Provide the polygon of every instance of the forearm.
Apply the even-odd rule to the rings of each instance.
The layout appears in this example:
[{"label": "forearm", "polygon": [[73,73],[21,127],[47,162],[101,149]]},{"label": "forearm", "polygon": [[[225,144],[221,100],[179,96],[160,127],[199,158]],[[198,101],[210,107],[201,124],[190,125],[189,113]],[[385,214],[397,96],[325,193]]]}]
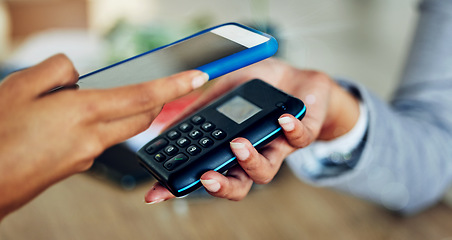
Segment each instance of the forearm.
[{"label": "forearm", "polygon": [[330,186],[373,201],[386,206],[391,209],[411,213],[422,209],[434,203],[442,196],[452,179],[452,167],[450,143],[452,130],[452,110],[450,105],[452,101],[452,49],[450,45],[452,37],[452,1],[435,0],[423,1],[418,27],[403,79],[391,106],[380,100],[363,87],[356,86],[369,111],[369,121],[367,139],[354,169],[346,172],[339,176],[321,179],[314,179],[302,171],[299,164],[303,149],[289,158],[296,171],[305,179],[320,185]]},{"label": "forearm", "polygon": [[363,100],[369,111],[369,123],[366,141],[357,165],[353,169],[336,176],[324,178],[312,178],[302,161],[306,160],[306,151],[310,151],[309,147],[298,151],[288,157],[288,162],[296,173],[306,181],[322,186],[332,187],[372,201],[385,206],[390,209],[410,213],[420,210],[432,204],[438,200],[449,185],[452,174],[452,163],[450,159],[452,152],[450,148],[450,131],[434,124],[425,118],[412,116],[418,111],[410,112],[405,112],[389,106],[363,88],[360,88]]}]

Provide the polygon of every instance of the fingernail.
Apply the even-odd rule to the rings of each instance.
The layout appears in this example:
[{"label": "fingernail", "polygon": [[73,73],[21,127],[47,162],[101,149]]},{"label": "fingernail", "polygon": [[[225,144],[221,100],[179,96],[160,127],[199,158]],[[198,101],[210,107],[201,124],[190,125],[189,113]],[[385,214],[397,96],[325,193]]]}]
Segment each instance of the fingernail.
[{"label": "fingernail", "polygon": [[201,179],[201,181],[204,187],[210,192],[218,192],[220,190],[221,186],[218,181],[212,179],[206,180]]},{"label": "fingernail", "polygon": [[149,202],[144,202],[149,205],[159,203],[164,201],[164,199],[156,199],[156,200]]},{"label": "fingernail", "polygon": [[283,118],[279,118],[278,121],[282,128],[286,131],[290,131],[294,130],[295,126],[295,124],[294,124],[292,119],[289,117],[281,117]]},{"label": "fingernail", "polygon": [[249,157],[250,153],[249,152],[247,148],[246,150],[245,144],[238,142],[230,142],[230,145],[233,152],[239,161],[240,160],[245,160]]},{"label": "fingernail", "polygon": [[197,76],[192,79],[192,85],[193,89],[199,88],[201,86],[209,80],[209,75],[203,72],[202,74]]}]

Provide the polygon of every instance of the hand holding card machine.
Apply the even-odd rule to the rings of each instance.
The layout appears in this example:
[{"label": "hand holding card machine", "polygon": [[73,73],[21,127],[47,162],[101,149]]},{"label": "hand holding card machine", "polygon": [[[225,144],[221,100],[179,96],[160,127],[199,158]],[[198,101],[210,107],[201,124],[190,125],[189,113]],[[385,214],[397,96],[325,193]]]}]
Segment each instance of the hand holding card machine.
[{"label": "hand holding card machine", "polygon": [[283,92],[260,80],[256,79],[248,82],[233,90],[164,132],[141,148],[137,153],[140,164],[146,168],[151,174],[175,196],[183,196],[195,190],[201,186],[200,178],[203,173],[212,170],[222,173],[237,163],[235,157],[230,149],[230,141],[237,137],[243,137],[247,139],[257,148],[263,146],[281,134],[281,129],[277,120],[284,113],[289,113],[300,119],[304,117],[306,108],[302,101]]},{"label": "hand holding card machine", "polygon": [[271,36],[237,23],[227,23],[207,29],[175,42],[130,58],[125,60],[87,74],[80,77],[77,85],[82,89],[110,88],[139,83],[171,75],[186,70],[197,69],[209,74],[209,80],[272,56],[277,51],[278,45],[276,40]]}]

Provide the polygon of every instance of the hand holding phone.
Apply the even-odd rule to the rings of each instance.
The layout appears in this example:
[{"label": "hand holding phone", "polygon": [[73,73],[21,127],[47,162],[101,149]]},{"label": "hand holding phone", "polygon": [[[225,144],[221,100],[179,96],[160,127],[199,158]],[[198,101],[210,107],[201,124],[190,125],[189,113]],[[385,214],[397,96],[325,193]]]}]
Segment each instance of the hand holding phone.
[{"label": "hand holding phone", "polygon": [[[269,35],[236,23],[227,23],[207,29],[175,42],[130,58],[80,77],[77,83],[80,89],[96,89],[111,88],[143,82],[191,69],[197,69],[209,74],[209,80],[269,57],[275,53],[278,47],[276,40]],[[116,182],[122,182],[124,178],[133,180],[137,182],[148,174],[138,164],[119,158],[108,158],[101,155],[93,165],[93,169],[100,169]],[[157,134],[146,132],[135,138],[127,140],[125,145],[115,149],[121,149],[122,155],[130,155],[129,150],[133,152]]]}]

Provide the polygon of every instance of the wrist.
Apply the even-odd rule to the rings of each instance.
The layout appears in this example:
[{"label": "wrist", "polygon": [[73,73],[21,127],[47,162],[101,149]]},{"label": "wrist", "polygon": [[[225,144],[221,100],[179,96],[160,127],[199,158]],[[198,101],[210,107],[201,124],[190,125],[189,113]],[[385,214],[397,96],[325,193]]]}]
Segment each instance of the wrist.
[{"label": "wrist", "polygon": [[359,99],[355,96],[341,87],[338,83],[331,79],[332,82],[327,114],[323,125],[320,133],[318,137],[319,140],[332,140],[341,136],[342,136],[348,132],[354,127],[358,120],[360,114],[359,105]]}]

